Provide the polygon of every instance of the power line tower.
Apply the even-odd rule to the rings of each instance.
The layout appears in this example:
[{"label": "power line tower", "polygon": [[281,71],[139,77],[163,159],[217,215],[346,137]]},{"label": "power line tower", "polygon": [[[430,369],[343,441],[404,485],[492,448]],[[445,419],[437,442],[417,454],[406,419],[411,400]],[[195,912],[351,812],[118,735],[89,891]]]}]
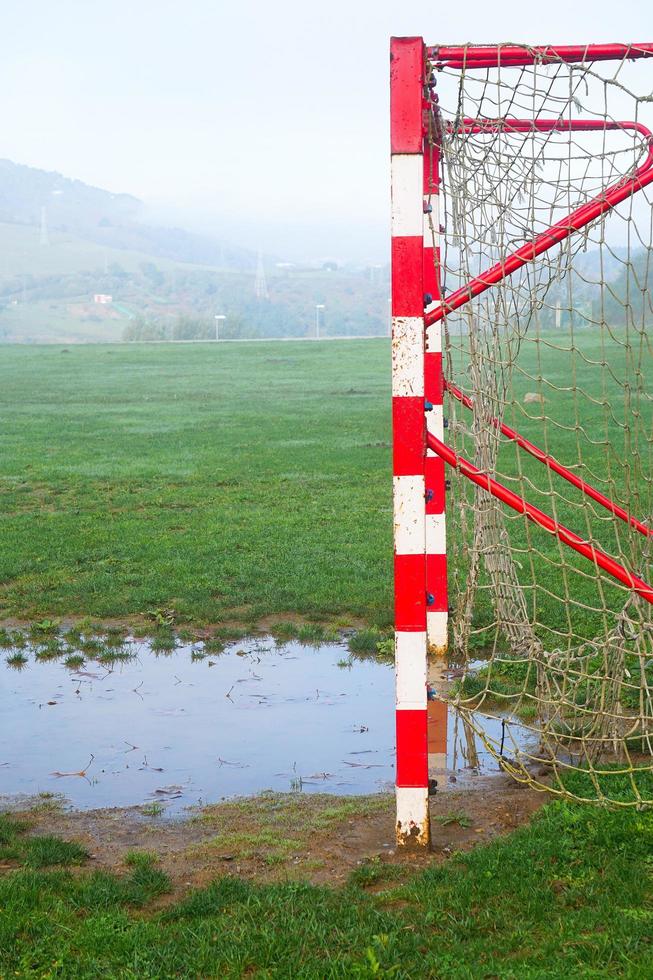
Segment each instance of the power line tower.
[{"label": "power line tower", "polygon": [[262,300],[269,300],[269,295],[264,266],[261,251],[259,250],[258,254],[256,275],[254,289],[257,299]]}]

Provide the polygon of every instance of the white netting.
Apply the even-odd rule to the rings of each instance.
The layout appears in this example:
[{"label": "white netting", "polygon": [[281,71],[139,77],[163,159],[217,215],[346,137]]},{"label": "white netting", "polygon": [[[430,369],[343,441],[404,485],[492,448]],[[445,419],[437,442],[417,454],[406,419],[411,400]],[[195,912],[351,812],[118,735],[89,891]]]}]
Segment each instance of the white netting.
[{"label": "white netting", "polygon": [[[653,574],[653,539],[572,485],[500,431],[506,424],[645,525],[653,527],[653,379],[649,331],[653,325],[650,279],[653,256],[651,190],[644,188],[445,317],[446,379],[472,401],[471,410],[449,392],[447,397],[448,443],[460,455],[650,584]],[[447,509],[452,635],[450,663],[463,667],[463,677],[448,691],[450,699],[507,770],[520,779],[580,798],[639,804],[653,800],[653,605],[564,543],[456,473]],[[431,91],[438,94],[430,139],[442,150],[440,282],[445,299],[574,211],[646,165],[649,146],[643,127],[653,119],[650,94],[653,64],[605,63],[591,65],[539,64],[523,68],[436,70]],[[500,711],[507,717],[500,740],[490,736],[482,720],[483,711]]]}]

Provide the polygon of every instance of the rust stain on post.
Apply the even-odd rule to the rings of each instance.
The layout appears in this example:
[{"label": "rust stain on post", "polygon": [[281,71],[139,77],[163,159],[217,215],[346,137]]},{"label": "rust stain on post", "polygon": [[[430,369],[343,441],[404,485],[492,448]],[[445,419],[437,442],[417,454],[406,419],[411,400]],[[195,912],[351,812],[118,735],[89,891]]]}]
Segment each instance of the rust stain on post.
[{"label": "rust stain on post", "polygon": [[407,826],[403,826],[401,821],[398,821],[396,827],[396,836],[397,846],[402,848],[415,850],[429,848],[431,841],[429,816],[427,811],[421,826],[411,821]]}]

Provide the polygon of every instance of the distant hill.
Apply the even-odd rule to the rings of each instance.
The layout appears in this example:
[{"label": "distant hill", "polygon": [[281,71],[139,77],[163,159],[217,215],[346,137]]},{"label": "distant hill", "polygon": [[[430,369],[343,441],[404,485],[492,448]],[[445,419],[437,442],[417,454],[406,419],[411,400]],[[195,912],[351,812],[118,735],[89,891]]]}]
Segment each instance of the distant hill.
[{"label": "distant hill", "polygon": [[110,192],[61,175],[0,159],[0,222],[40,228],[44,216],[48,234],[70,234],[106,247],[136,251],[178,262],[218,266],[243,271],[254,268],[257,256],[252,252],[211,237],[176,228],[168,228],[145,224],[138,219],[143,207],[142,202],[128,194]]},{"label": "distant hill", "polygon": [[124,338],[193,338],[215,335],[215,314],[226,316],[222,335],[237,337],[308,336],[315,330],[316,304],[323,304],[321,329],[328,334],[384,334],[387,329],[387,270],[338,269],[332,262],[321,268],[304,268],[262,259],[264,281],[256,280],[258,261],[256,253],[184,229],[156,227],[139,221],[142,203],[129,194],[116,194],[52,173],[0,160],[0,340],[11,343],[115,341]]}]

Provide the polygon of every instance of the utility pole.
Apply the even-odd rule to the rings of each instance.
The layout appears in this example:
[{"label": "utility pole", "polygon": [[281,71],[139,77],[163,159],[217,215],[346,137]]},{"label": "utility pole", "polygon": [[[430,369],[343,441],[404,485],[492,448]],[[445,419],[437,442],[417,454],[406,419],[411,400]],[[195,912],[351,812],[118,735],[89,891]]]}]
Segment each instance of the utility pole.
[{"label": "utility pole", "polygon": [[325,304],[316,304],[315,308],[316,314],[315,321],[316,339],[320,339],[320,311],[325,310]]}]

